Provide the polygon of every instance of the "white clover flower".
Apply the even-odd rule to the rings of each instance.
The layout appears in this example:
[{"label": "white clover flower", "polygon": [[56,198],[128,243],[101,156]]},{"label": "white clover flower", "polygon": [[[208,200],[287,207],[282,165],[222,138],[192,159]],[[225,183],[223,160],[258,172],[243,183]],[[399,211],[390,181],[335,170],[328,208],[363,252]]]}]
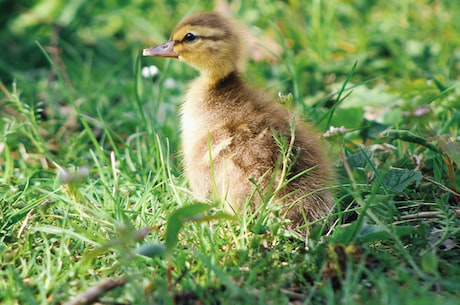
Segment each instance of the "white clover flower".
[{"label": "white clover flower", "polygon": [[142,77],[145,78],[152,78],[158,75],[159,73],[159,69],[154,65],[150,65],[152,66],[146,66],[142,67],[141,72]]},{"label": "white clover flower", "polygon": [[345,127],[343,126],[338,127],[330,126],[328,130],[323,135],[324,138],[328,138],[342,134],[344,134],[346,131]]}]

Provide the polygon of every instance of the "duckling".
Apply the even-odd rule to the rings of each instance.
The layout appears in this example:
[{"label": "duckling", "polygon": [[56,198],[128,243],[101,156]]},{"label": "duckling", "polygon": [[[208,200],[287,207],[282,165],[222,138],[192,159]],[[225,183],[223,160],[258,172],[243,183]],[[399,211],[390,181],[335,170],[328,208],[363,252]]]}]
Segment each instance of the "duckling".
[{"label": "duckling", "polygon": [[[225,202],[228,208],[236,212],[242,213],[250,197],[252,209],[258,208],[267,192],[274,192],[277,200],[268,202],[276,202],[280,204],[282,214],[291,221],[291,226],[295,228],[328,215],[333,207],[333,198],[328,188],[332,181],[332,173],[330,163],[320,142],[320,138],[311,125],[300,121],[293,122],[293,114],[280,104],[268,97],[261,91],[247,85],[241,75],[241,63],[244,56],[242,36],[233,21],[216,12],[205,12],[190,15],[181,21],[174,30],[169,41],[155,47],[143,49],[143,56],[168,57],[182,60],[199,71],[201,75],[192,82],[181,107],[181,139],[185,174],[196,199],[203,200],[215,197]],[[286,177],[287,184],[275,192],[277,186],[282,185],[280,162],[281,151],[278,139],[280,135],[292,143],[292,153],[288,156],[293,163]]]}]

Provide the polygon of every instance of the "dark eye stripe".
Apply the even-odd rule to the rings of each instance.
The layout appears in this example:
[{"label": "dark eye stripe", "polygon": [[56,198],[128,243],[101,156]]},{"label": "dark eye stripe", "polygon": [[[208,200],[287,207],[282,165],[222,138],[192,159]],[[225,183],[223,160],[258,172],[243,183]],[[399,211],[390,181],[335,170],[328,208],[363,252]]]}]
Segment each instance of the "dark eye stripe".
[{"label": "dark eye stripe", "polygon": [[223,40],[222,36],[200,36],[200,38],[214,41]]},{"label": "dark eye stripe", "polygon": [[194,38],[196,39],[190,40],[186,40],[185,37],[181,40],[175,40],[174,43],[177,44],[185,43],[190,42],[196,41],[198,39],[210,40],[214,41],[223,40],[222,36],[204,36],[194,35]]}]

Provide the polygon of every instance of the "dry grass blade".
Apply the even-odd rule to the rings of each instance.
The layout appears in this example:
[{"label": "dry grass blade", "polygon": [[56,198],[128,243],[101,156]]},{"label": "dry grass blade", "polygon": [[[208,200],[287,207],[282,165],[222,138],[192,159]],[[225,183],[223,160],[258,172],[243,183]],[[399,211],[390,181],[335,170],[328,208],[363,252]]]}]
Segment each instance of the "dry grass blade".
[{"label": "dry grass blade", "polygon": [[125,284],[125,281],[122,277],[117,279],[107,279],[101,282],[90,288],[72,300],[63,305],[85,305],[94,304],[102,296],[107,292],[112,290]]}]

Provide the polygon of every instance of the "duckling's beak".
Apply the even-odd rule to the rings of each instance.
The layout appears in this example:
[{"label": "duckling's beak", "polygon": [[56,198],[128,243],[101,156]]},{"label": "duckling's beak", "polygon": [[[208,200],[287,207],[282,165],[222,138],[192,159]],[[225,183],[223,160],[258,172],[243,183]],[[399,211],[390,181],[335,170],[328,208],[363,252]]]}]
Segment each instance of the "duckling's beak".
[{"label": "duckling's beak", "polygon": [[167,42],[162,44],[155,47],[147,48],[143,50],[143,56],[164,57],[177,58],[180,56],[174,50],[174,41],[169,41]]}]

